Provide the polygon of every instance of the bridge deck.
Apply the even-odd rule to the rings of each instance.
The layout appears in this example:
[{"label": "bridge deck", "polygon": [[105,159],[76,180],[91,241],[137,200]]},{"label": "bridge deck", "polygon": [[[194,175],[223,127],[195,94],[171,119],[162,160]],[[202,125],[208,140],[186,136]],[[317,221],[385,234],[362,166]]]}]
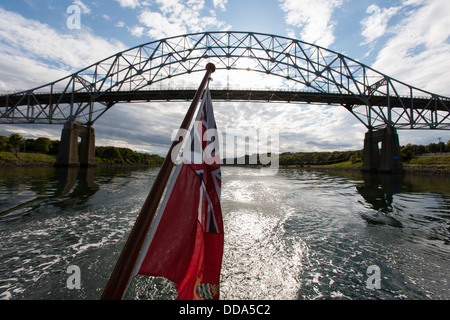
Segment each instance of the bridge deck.
[{"label": "bridge deck", "polygon": [[[277,102],[292,103],[310,103],[342,105],[346,106],[365,105],[363,97],[350,94],[310,92],[273,90],[247,90],[225,89],[210,89],[213,100],[220,101]],[[162,90],[148,90],[111,92],[104,92],[93,98],[89,92],[78,92],[74,94],[73,101],[75,103],[90,102],[91,100],[111,105],[122,102],[178,101],[190,101],[195,94],[195,89],[166,89]],[[403,97],[391,96],[389,100],[386,96],[375,96],[367,97],[368,102],[372,106],[399,108],[430,109],[434,109],[442,111],[448,111],[447,107],[440,103],[430,105],[430,97]],[[71,104],[73,95],[69,92],[62,95],[59,93],[33,93],[34,95],[41,104],[55,103],[64,104]],[[21,95],[16,96],[10,95],[7,103],[7,96],[4,95],[0,97],[0,108],[5,106],[24,105],[28,105],[30,102]],[[450,101],[446,101],[447,106]]]}]

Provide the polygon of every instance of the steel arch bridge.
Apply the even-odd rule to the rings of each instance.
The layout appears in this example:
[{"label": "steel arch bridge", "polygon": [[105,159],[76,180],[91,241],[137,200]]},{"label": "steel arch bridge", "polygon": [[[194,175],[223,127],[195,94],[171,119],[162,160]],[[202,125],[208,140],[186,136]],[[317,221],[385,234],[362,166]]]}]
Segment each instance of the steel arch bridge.
[{"label": "steel arch bridge", "polygon": [[191,100],[195,90],[158,88],[158,83],[180,76],[202,71],[207,62],[215,63],[217,70],[247,70],[278,77],[294,89],[288,90],[268,88],[261,90],[251,90],[223,88],[211,91],[214,100],[225,100],[331,104],[342,105],[370,130],[389,126],[399,129],[450,129],[450,98],[431,93],[396,80],[357,61],[336,52],[298,40],[274,35],[248,32],[205,32],[172,37],[147,43],[118,53],[59,80],[25,91],[0,96],[0,123],[36,123],[59,124],[71,121],[90,126],[116,103],[135,101]]}]

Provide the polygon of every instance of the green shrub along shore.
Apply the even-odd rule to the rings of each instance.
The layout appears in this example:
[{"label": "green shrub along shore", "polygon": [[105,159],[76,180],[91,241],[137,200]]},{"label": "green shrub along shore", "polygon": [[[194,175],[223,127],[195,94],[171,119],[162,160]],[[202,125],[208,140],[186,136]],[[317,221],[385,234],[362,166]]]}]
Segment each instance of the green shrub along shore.
[{"label": "green shrub along shore", "polygon": [[[56,162],[59,146],[59,141],[42,137],[35,139],[26,139],[15,133],[8,137],[0,135],[0,166],[9,166],[52,165]],[[287,152],[279,154],[279,162],[280,168],[314,168],[352,170],[358,170],[362,168],[362,150],[355,151],[313,152]],[[402,161],[406,172],[439,174],[450,175],[450,139],[445,145],[442,141],[438,144],[432,143],[426,146],[409,144],[401,148]],[[152,155],[145,153],[140,153],[127,148],[122,148],[111,146],[98,146],[95,152],[97,165],[161,165],[164,158],[157,155]],[[233,162],[226,160],[225,163],[254,163],[255,156],[245,156],[241,161],[237,159]]]}]

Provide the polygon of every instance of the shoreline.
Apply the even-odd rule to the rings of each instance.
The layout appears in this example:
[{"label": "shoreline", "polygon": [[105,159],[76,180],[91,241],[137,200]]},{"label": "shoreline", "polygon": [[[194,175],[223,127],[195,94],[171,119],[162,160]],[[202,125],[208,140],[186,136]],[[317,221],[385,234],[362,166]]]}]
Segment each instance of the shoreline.
[{"label": "shoreline", "polygon": [[[411,166],[405,165],[403,174],[427,175],[450,176],[450,168],[422,167]],[[293,169],[312,170],[335,171],[362,172],[361,167],[336,167],[314,166],[280,166],[279,169]],[[13,161],[9,162],[0,162],[0,168],[29,167],[55,167],[55,163],[51,162],[26,162]],[[158,164],[109,164],[101,163],[96,165],[92,167],[158,167],[162,165]],[[239,165],[235,164],[233,165],[248,167],[255,167],[255,165]],[[224,165],[224,167],[229,166],[234,166],[232,165]]]},{"label": "shoreline", "polygon": [[[382,174],[400,174],[429,175],[446,176],[450,176],[450,169],[446,168],[425,167],[421,167],[405,166],[403,172],[392,173],[388,172],[379,172]],[[295,166],[286,167],[288,166],[280,166],[280,168],[285,169],[295,169],[314,170],[333,171],[337,171],[358,172],[365,173],[361,167],[334,167],[316,166],[318,167],[311,166],[307,167]]]},{"label": "shoreline", "polygon": [[[0,162],[0,168],[25,167],[57,167],[56,163],[50,162],[26,162],[12,161],[10,162]],[[158,167],[162,165],[158,164],[115,164],[100,163],[89,167],[93,168],[98,167]],[[73,168],[82,167],[80,166],[76,166]]]},{"label": "shoreline", "polygon": [[11,161],[9,162],[0,162],[0,168],[22,167],[54,167],[55,164],[51,162],[23,162],[15,161]]},{"label": "shoreline", "polygon": [[[378,172],[381,174],[404,174],[425,175],[446,176],[450,176],[450,168],[423,167],[405,166],[403,172],[393,172],[395,173],[387,172]],[[311,170],[334,171],[356,172],[361,173],[371,173],[366,171],[362,171],[362,167],[344,167],[310,166],[280,166],[279,169],[292,169]],[[253,165],[233,164],[236,166],[239,166],[253,168],[258,168],[263,166]],[[233,166],[231,163],[224,166]],[[372,172],[373,173],[377,172]]]}]

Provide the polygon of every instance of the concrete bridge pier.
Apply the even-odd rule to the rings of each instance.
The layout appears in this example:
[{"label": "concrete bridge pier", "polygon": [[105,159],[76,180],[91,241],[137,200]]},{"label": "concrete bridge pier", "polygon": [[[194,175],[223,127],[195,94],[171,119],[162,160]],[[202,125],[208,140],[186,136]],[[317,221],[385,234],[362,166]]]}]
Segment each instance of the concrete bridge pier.
[{"label": "concrete bridge pier", "polygon": [[[369,130],[365,135],[363,155],[363,164],[362,169],[363,171],[384,172],[399,173],[403,172],[403,166],[401,160],[400,147],[398,135],[395,128],[391,126],[387,126],[386,128],[379,130]],[[378,145],[381,141],[381,153]]]},{"label": "concrete bridge pier", "polygon": [[[59,151],[56,163],[56,166],[96,166],[95,157],[95,134],[93,126],[83,126],[72,121],[68,121],[64,125],[61,136]],[[78,140],[79,136],[81,140],[80,148],[78,145]]]}]

